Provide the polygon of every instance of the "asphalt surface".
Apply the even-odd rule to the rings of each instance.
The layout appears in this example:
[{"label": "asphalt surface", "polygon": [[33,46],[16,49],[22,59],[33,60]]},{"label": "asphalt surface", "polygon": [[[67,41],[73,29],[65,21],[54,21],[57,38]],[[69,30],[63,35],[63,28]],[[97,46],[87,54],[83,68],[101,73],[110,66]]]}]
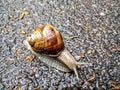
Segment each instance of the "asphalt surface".
[{"label": "asphalt surface", "polygon": [[[115,90],[120,90],[120,8],[120,4],[119,0],[0,0],[0,90],[59,90],[112,90],[117,89]],[[82,66],[78,71],[80,81],[78,82],[74,73],[73,72],[69,73],[64,73],[43,63],[36,57],[34,57],[32,53],[25,48],[22,42],[30,33],[34,29],[42,25],[47,25],[45,24],[50,24],[55,26],[61,33],[64,39],[66,48],[70,51],[71,54],[75,57],[78,62],[88,62],[93,64],[86,66]]]}]

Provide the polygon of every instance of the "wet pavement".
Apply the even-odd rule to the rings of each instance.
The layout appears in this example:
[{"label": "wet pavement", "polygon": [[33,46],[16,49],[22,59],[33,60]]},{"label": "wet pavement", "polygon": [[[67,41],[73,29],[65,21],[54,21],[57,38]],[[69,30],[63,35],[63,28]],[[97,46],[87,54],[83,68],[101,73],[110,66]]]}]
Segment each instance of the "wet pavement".
[{"label": "wet pavement", "polygon": [[[1,0],[0,3],[0,90],[59,90],[120,90],[120,25],[120,10],[119,8],[120,4],[119,0],[73,0],[75,1],[69,0],[25,0],[27,1],[21,0]],[[51,24],[55,26],[61,33],[64,39],[66,48],[70,51],[71,54],[75,57],[78,62],[88,62],[93,64],[86,66],[82,66],[78,71],[80,81],[78,82],[76,77],[73,72],[69,73],[65,73],[55,69],[49,66],[42,62],[29,51],[25,48],[22,42],[30,33],[34,29],[42,25],[46,25],[47,24]]]}]

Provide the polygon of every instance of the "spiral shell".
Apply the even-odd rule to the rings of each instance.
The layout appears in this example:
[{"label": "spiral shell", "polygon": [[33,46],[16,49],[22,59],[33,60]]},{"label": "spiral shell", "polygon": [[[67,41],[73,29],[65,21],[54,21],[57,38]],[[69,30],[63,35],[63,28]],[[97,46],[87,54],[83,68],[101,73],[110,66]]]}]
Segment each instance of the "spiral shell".
[{"label": "spiral shell", "polygon": [[56,28],[51,25],[45,25],[47,26],[43,26],[38,28],[34,31],[33,31],[29,37],[29,40],[28,40],[32,48],[35,52],[43,53],[49,55],[58,55],[59,52],[64,48],[64,44],[63,39],[59,31],[57,30],[56,29]]}]

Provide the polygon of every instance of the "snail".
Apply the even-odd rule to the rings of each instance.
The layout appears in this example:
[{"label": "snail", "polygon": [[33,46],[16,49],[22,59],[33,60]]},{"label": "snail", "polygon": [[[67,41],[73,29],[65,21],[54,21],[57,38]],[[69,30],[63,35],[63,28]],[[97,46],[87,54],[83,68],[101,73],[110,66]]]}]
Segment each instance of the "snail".
[{"label": "snail", "polygon": [[61,34],[60,33],[54,26],[50,25],[45,25],[43,26],[42,26],[38,28],[29,35],[31,36],[27,36],[29,37],[23,41],[23,43],[26,47],[29,50],[34,54],[43,62],[53,67],[54,67],[59,70],[65,72],[69,72],[74,71],[78,80],[79,80],[77,69],[78,68],[81,66],[79,65],[88,64],[88,63],[77,62],[74,58],[65,47],[64,44],[64,42]]}]

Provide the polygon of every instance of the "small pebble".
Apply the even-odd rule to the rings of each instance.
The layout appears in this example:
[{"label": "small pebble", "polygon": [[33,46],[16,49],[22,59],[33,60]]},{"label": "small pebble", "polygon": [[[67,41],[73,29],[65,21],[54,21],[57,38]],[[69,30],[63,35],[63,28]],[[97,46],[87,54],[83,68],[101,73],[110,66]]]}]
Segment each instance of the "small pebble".
[{"label": "small pebble", "polygon": [[70,77],[71,74],[70,73],[66,73],[67,77]]},{"label": "small pebble", "polygon": [[25,35],[26,33],[23,29],[22,31],[21,29],[20,34]]},{"label": "small pebble", "polygon": [[100,12],[99,15],[101,16],[105,16],[105,13],[104,12]]},{"label": "small pebble", "polygon": [[34,90],[41,90],[40,87],[41,86],[36,86],[38,87]]},{"label": "small pebble", "polygon": [[85,55],[83,54],[79,57],[84,58],[85,58]]},{"label": "small pebble", "polygon": [[93,83],[96,79],[95,78],[95,77],[91,77],[91,78],[86,81]]},{"label": "small pebble", "polygon": [[78,60],[82,57],[80,56],[75,56],[75,59]]},{"label": "small pebble", "polygon": [[40,74],[39,76],[39,73],[35,73],[35,77],[38,78],[39,78]]},{"label": "small pebble", "polygon": [[115,90],[120,90],[120,85],[116,84],[115,82],[111,81],[110,83],[111,85],[114,89]]},{"label": "small pebble", "polygon": [[92,52],[92,50],[90,48],[87,52],[87,54],[91,54]]},{"label": "small pebble", "polygon": [[26,59],[27,61],[28,59],[31,63],[35,58],[34,54],[33,56],[29,57],[31,56],[27,56]]},{"label": "small pebble", "polygon": [[14,15],[9,15],[9,18],[12,19],[14,18]]},{"label": "small pebble", "polygon": [[15,52],[17,56],[21,56],[19,49],[16,49],[16,52]]},{"label": "small pebble", "polygon": [[24,15],[30,15],[30,12],[26,11],[22,13],[26,14]]},{"label": "small pebble", "polygon": [[27,11],[23,12],[20,14],[20,19],[23,19],[25,15],[29,15],[31,13]]},{"label": "small pebble", "polygon": [[50,70],[50,74],[54,73],[52,72],[54,71]]}]

